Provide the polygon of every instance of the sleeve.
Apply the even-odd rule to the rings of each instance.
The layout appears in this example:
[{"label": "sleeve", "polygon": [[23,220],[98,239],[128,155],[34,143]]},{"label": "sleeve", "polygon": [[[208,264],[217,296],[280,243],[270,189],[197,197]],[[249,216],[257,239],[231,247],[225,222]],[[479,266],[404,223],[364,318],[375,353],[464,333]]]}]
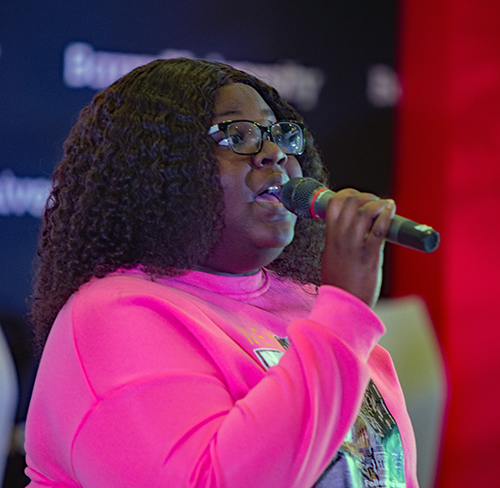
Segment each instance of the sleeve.
[{"label": "sleeve", "polygon": [[[369,379],[368,357],[383,329],[382,324],[366,305],[347,292],[323,285],[309,318],[291,322],[288,329],[290,346],[278,365],[269,369],[244,397],[235,400],[210,355],[193,337],[187,325],[202,327],[202,317],[197,317],[195,311],[151,297],[127,297],[100,306],[97,299],[92,306],[74,313],[75,340],[96,401],[76,432],[72,449],[72,464],[76,476],[83,487],[178,487],[273,488],[308,487],[313,485],[334,456],[355,418]],[[93,333],[84,335],[78,322],[92,324]],[[156,340],[146,340],[136,334],[138,325]]]}]

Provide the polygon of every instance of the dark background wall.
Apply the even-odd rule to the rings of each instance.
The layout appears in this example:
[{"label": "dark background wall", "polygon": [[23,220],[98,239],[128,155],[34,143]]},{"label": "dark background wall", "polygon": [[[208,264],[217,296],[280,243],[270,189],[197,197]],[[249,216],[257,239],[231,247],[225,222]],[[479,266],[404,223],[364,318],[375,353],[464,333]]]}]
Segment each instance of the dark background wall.
[{"label": "dark background wall", "polygon": [[[248,67],[286,74],[274,80],[290,92],[290,101],[301,110],[316,138],[330,171],[332,189],[350,186],[388,196],[391,190],[392,138],[393,106],[399,95],[394,71],[395,57],[397,6],[395,0],[346,0],[306,2],[302,1],[202,2],[198,0],[87,1],[61,0],[47,1],[17,0],[0,3],[0,321],[12,346],[20,375],[21,393],[18,422],[24,418],[36,364],[27,345],[29,333],[22,319],[26,312],[25,299],[30,292],[31,271],[40,223],[39,214],[54,166],[61,157],[62,144],[82,107],[88,103],[97,90],[84,80],[92,66],[73,67],[80,76],[81,87],[68,86],[68,72],[71,68],[68,48],[74,43],[85,43],[92,53],[138,54],[152,58],[175,52],[195,57],[212,57],[230,62],[249,63]],[[315,90],[304,85],[307,75],[321,81],[318,101],[308,98]],[[5,486],[16,486],[15,474],[21,466],[7,472],[11,478]],[[95,70],[103,55],[92,65]]]},{"label": "dark background wall", "polygon": [[[30,265],[34,250],[40,220],[22,211],[29,208],[30,195],[20,195],[34,181],[20,180],[26,178],[49,178],[61,155],[62,144],[82,107],[90,101],[96,90],[87,87],[73,88],[66,85],[64,79],[64,52],[72,42],[85,42],[95,51],[156,56],[167,50],[187,52],[198,58],[217,52],[223,60],[269,65],[291,61],[302,67],[320,70],[325,76],[318,103],[306,110],[298,104],[315,135],[331,173],[332,184],[336,189],[348,185],[384,194],[389,194],[390,184],[392,110],[386,106],[376,108],[367,97],[368,76],[374,65],[394,66],[396,4],[394,0],[379,2],[365,0],[326,2],[277,1],[273,2],[256,1],[246,4],[232,4],[192,1],[181,2],[150,0],[135,2],[88,1],[84,2],[20,0],[1,4],[0,15],[0,170],[4,174],[0,186],[0,271],[0,311],[18,313],[24,312],[24,298],[29,293]],[[16,188],[9,193],[9,181],[4,170],[10,170],[16,178]],[[12,208],[12,191],[17,193],[16,208]]]}]

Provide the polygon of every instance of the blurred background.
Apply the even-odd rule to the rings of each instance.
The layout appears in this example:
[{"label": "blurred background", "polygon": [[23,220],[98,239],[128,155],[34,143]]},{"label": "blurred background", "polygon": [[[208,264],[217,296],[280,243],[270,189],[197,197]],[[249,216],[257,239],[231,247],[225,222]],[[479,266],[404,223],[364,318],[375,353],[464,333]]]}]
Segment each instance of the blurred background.
[{"label": "blurred background", "polygon": [[295,0],[255,1],[235,4],[194,0],[88,1],[58,0],[19,0],[0,3],[0,478],[8,488],[24,487],[23,427],[37,365],[31,346],[31,333],[25,319],[42,209],[49,190],[52,171],[62,155],[62,145],[77,117],[96,92],[135,67],[153,59],[182,56],[220,60],[250,72],[275,86],[304,116],[329,169],[332,190],[350,186],[397,199],[398,213],[436,228],[441,234],[441,246],[433,255],[387,246],[383,297],[377,310],[389,328],[383,344],[392,352],[415,426],[420,463],[419,478],[422,487],[500,486],[498,470],[500,424],[498,420],[500,359],[500,323],[494,306],[500,291],[499,225],[500,190],[500,5],[496,0],[340,0],[309,2]]}]

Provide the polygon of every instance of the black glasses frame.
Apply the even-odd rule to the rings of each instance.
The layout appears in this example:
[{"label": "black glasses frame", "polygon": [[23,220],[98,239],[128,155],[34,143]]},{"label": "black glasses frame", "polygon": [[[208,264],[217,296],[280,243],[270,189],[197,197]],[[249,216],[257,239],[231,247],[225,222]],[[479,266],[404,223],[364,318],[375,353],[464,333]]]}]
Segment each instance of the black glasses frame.
[{"label": "black glasses frame", "polygon": [[225,121],[210,127],[209,134],[211,135],[219,131],[223,131],[227,138],[231,137],[227,133],[228,126],[233,123],[244,122],[249,123],[257,127],[260,131],[261,136],[260,139],[258,149],[251,153],[243,153],[235,150],[231,143],[227,144],[232,151],[237,154],[250,155],[258,154],[262,148],[264,138],[264,134],[268,134],[268,138],[282,149],[284,149],[273,139],[272,128],[283,123],[289,123],[294,124],[299,127],[302,133],[303,146],[300,152],[296,153],[284,153],[291,155],[302,155],[305,149],[305,140],[304,131],[305,127],[304,124],[298,121],[290,121],[284,120],[276,122],[267,127],[250,120],[240,119],[238,120]]}]

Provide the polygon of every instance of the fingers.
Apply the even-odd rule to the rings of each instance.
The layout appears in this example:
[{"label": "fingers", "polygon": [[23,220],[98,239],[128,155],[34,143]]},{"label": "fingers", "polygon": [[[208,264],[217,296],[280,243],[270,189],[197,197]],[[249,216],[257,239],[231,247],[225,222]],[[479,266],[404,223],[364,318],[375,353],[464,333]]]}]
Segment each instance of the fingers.
[{"label": "fingers", "polygon": [[339,191],[329,202],[326,213],[326,237],[322,274],[324,284],[330,284],[344,289],[357,296],[371,306],[377,301],[381,286],[384,242],[395,212],[395,203],[391,200],[381,199],[372,194],[359,192],[351,189]]},{"label": "fingers", "polygon": [[369,193],[364,193],[351,189],[339,191],[330,201],[326,212],[327,230],[327,239],[329,234],[338,238],[348,238],[351,244],[357,243],[364,246],[377,245],[382,242],[387,234],[391,221],[395,213],[395,204],[393,200],[383,199]]},{"label": "fingers", "polygon": [[378,245],[379,242],[384,240],[387,234],[396,210],[396,206],[394,200],[379,200],[379,206],[375,211],[375,217],[369,232],[366,238],[366,243],[368,246],[373,245]]}]

